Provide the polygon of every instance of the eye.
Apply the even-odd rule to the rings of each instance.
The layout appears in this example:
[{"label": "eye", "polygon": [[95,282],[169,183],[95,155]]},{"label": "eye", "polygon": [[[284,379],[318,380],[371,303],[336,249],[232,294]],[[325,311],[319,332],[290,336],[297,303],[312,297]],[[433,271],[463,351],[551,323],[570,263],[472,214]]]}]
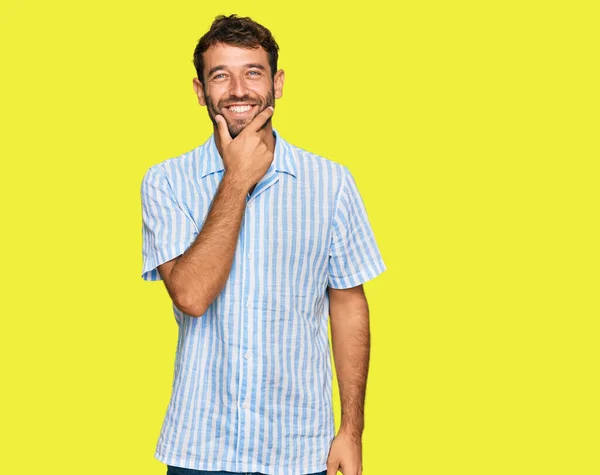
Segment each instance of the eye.
[{"label": "eye", "polygon": [[226,75],[223,73],[219,73],[212,76],[212,80],[219,80],[225,78]]},{"label": "eye", "polygon": [[262,75],[261,74],[261,72],[257,70],[252,70],[248,72],[249,75],[258,76]]}]

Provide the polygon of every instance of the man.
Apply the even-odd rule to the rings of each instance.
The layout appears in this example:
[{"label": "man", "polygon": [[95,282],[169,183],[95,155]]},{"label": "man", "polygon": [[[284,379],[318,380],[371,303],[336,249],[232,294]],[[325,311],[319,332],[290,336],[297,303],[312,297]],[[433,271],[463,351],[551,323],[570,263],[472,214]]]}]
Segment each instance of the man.
[{"label": "man", "polygon": [[[195,49],[194,62],[198,76],[192,81],[200,105],[206,106],[215,131],[202,146],[149,168],[142,181],[143,225],[143,279],[165,281],[179,329],[172,394],[154,456],[168,466],[167,474],[248,473],[287,475],[328,474],[361,475],[362,469],[363,410],[369,357],[369,312],[362,285],[385,270],[356,183],[346,167],[289,144],[271,127],[275,101],[283,95],[284,70],[277,70],[278,47],[269,30],[247,18],[218,16]],[[329,315],[342,409],[341,425],[335,438],[332,405],[332,376],[328,330]]]}]

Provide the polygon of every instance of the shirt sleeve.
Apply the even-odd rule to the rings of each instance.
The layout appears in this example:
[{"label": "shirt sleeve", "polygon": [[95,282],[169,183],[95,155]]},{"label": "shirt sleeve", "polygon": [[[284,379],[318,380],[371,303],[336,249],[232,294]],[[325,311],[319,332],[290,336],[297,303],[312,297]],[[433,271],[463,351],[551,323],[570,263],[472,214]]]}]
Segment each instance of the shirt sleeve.
[{"label": "shirt sleeve", "polygon": [[352,175],[344,165],[344,177],[339,194],[333,225],[333,231],[330,245],[328,269],[328,286],[337,289],[344,289],[359,285],[381,274],[386,268],[376,243],[364,204]]},{"label": "shirt sleeve", "polygon": [[167,178],[156,167],[152,167],[146,173],[142,181],[141,189],[142,211],[142,256],[143,260],[142,279],[149,281],[162,280],[156,267],[182,254],[191,244],[199,232],[192,218],[179,205]]}]

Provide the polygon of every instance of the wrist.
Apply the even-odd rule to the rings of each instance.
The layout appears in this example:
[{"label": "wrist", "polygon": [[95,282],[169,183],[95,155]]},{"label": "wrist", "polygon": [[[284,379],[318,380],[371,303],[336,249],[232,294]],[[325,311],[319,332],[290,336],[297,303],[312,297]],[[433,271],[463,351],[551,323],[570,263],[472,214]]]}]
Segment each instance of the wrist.
[{"label": "wrist", "polygon": [[245,197],[250,189],[250,185],[246,182],[240,176],[226,170],[222,179],[222,186],[226,187],[230,189],[234,190]]},{"label": "wrist", "polygon": [[346,423],[342,422],[339,429],[338,433],[352,439],[360,441],[364,430],[364,425],[362,424],[350,423]]}]

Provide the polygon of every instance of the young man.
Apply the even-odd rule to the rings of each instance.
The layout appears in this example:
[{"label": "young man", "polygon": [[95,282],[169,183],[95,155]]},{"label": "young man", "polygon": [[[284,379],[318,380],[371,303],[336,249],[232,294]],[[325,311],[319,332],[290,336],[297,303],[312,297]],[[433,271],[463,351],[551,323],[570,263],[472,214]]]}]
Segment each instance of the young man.
[{"label": "young man", "polygon": [[[272,126],[273,107],[283,91],[284,70],[277,70],[278,47],[269,30],[251,20],[234,16],[218,16],[195,49],[194,62],[198,76],[192,81],[200,105],[206,106],[215,131],[204,144],[183,155],[155,165],[147,171],[142,181],[143,227],[143,279],[163,281],[170,296],[179,330],[172,394],[154,456],[168,466],[167,474],[250,473],[276,475],[336,474],[359,475],[362,471],[363,410],[369,358],[369,311],[362,284],[386,270],[354,180],[346,167],[303,150],[285,141]],[[331,320],[333,351],[341,397],[342,414],[340,430],[334,434],[328,316]]]}]

